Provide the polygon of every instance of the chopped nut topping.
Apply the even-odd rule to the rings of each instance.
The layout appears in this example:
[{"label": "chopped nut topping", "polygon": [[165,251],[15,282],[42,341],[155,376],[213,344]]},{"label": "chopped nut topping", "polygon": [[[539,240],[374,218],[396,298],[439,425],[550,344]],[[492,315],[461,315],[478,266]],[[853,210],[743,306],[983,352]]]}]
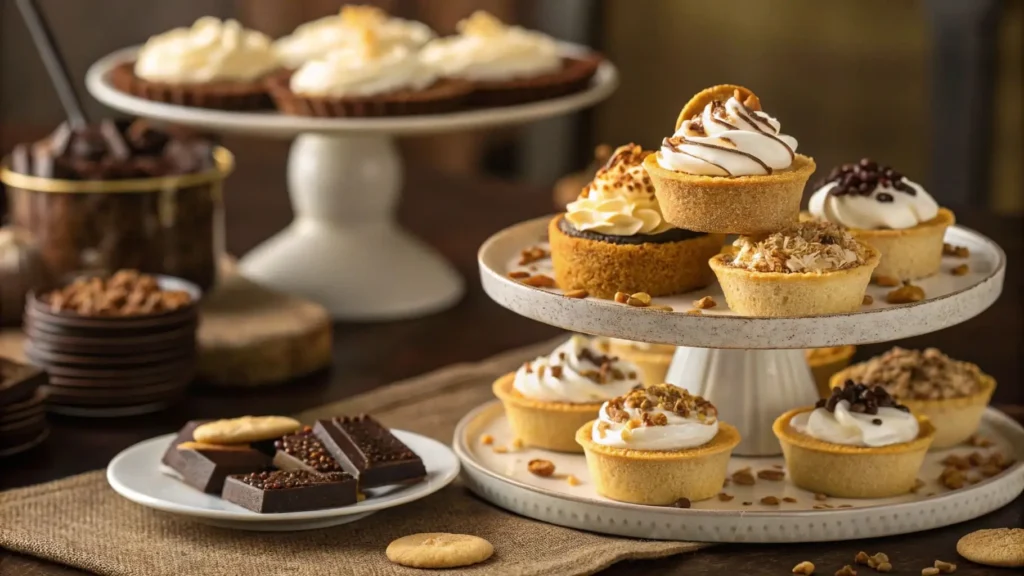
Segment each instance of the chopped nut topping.
[{"label": "chopped nut topping", "polygon": [[814,564],[808,561],[803,561],[798,564],[792,569],[792,573],[797,575],[808,576],[814,573],[815,568]]},{"label": "chopped nut topping", "polygon": [[894,287],[899,286],[903,283],[899,279],[894,277],[881,275],[873,278],[873,281],[876,285],[884,287]]},{"label": "chopped nut topping", "polygon": [[749,506],[753,504],[753,502],[747,501],[746,501],[741,504],[744,506]]},{"label": "chopped nut topping", "polygon": [[538,246],[528,248],[521,251],[520,259],[517,265],[525,266],[537,261],[542,260],[549,257],[549,252]]},{"label": "chopped nut topping", "polygon": [[791,497],[786,496],[788,497],[783,497],[781,501],[789,503],[795,503],[799,501],[795,498]]},{"label": "chopped nut topping", "polygon": [[738,485],[754,485],[756,481],[750,467],[746,467],[733,473],[731,476],[732,481]]},{"label": "chopped nut topping", "polygon": [[938,569],[942,573],[951,573],[955,572],[957,567],[955,564],[936,559],[934,562],[934,568]]},{"label": "chopped nut topping", "polygon": [[942,485],[951,490],[961,489],[966,484],[966,479],[962,472],[956,468],[948,467],[939,475],[939,481]]},{"label": "chopped nut topping", "polygon": [[582,289],[575,289],[577,290],[572,290],[564,293],[564,296],[568,298],[579,299],[583,299],[590,295],[586,290]]},{"label": "chopped nut topping", "polygon": [[623,292],[616,292],[614,296],[614,302],[625,304],[629,300],[630,295]]},{"label": "chopped nut topping", "polygon": [[968,264],[961,264],[951,269],[951,274],[955,276],[963,276],[969,273],[970,270]]},{"label": "chopped nut topping", "polygon": [[839,505],[838,508],[850,508],[854,507],[850,504],[841,504],[843,505]]},{"label": "chopped nut topping", "polygon": [[597,424],[597,428],[599,436],[602,440],[606,437],[607,431],[610,426],[607,422],[603,421],[599,421]]},{"label": "chopped nut topping", "polygon": [[717,495],[719,501],[726,502],[733,500],[735,496],[728,494],[724,492],[722,492]]},{"label": "chopped nut topping", "polygon": [[530,276],[521,280],[521,283],[532,287],[543,288],[553,288],[557,285],[554,279],[548,276],[541,274]]},{"label": "chopped nut topping", "polygon": [[889,563],[889,558],[885,553],[879,552],[872,556],[868,559],[867,563],[869,567],[877,569],[878,566],[884,563]]},{"label": "chopped nut topping", "polygon": [[757,472],[757,478],[772,481],[782,481],[785,477],[785,472],[780,470],[774,469],[765,469]]},{"label": "chopped nut topping", "polygon": [[865,294],[862,301],[862,305],[871,305],[873,302],[873,298],[871,295]]},{"label": "chopped nut topping", "polygon": [[494,441],[494,439],[492,435],[488,434],[483,434],[480,439],[480,442],[485,445],[492,445]]},{"label": "chopped nut topping", "polygon": [[495,453],[500,454],[504,454],[508,452],[508,448],[503,446],[493,446],[492,451]]},{"label": "chopped nut topping", "polygon": [[857,576],[857,571],[853,569],[852,565],[846,565],[839,570],[835,572],[835,576]]},{"label": "chopped nut topping", "polygon": [[688,498],[682,497],[673,502],[673,506],[677,508],[691,508],[691,502]]},{"label": "chopped nut topping", "polygon": [[575,476],[569,473],[566,477],[566,482],[571,486],[577,486],[581,484],[581,481]]},{"label": "chopped nut topping", "polygon": [[869,386],[860,383],[856,383],[852,380],[847,380],[842,387],[834,387],[828,399],[820,399],[815,406],[833,412],[840,401],[848,401],[850,412],[872,415],[878,414],[878,409],[884,407],[894,408],[909,412],[909,408],[900,404],[881,386]]},{"label": "chopped nut topping", "polygon": [[549,372],[552,377],[558,379],[562,377],[563,371],[563,367],[559,365],[553,365],[549,367]]},{"label": "chopped nut topping", "polygon": [[542,477],[548,477],[555,473],[555,465],[550,461],[542,459],[535,459],[528,462],[528,471],[535,475]]},{"label": "chopped nut topping", "polygon": [[516,280],[521,280],[527,278],[532,275],[528,271],[513,271],[508,273],[508,278]]},{"label": "chopped nut topping", "polygon": [[977,447],[989,447],[995,444],[991,440],[985,437],[978,434],[974,434],[966,441],[969,445]]},{"label": "chopped nut topping", "polygon": [[709,424],[714,422],[717,417],[717,409],[702,397],[690,395],[687,391],[669,384],[658,384],[645,388],[634,390],[624,396],[608,401],[607,413],[614,422],[634,422],[626,408],[640,411],[641,420],[636,426],[662,426],[668,423],[667,416],[662,412],[670,412],[685,418],[694,417]]},{"label": "chopped nut topping", "polygon": [[969,249],[964,246],[957,246],[947,243],[943,243],[943,255],[964,258],[968,258],[970,254]]},{"label": "chopped nut topping", "polygon": [[910,284],[906,284],[889,292],[886,296],[886,302],[893,304],[912,303],[924,300],[926,295],[923,289],[918,286]]},{"label": "chopped nut topping", "polygon": [[766,505],[780,505],[780,499],[774,496],[768,496],[761,498],[760,503]]},{"label": "chopped nut topping", "polygon": [[851,367],[846,374],[852,379],[870,386],[880,386],[897,398],[916,399],[945,399],[969,396],[979,392],[981,384],[981,373],[977,365],[952,359],[934,347],[923,351],[911,350],[896,347],[881,355]]},{"label": "chopped nut topping", "polygon": [[750,237],[742,236],[733,243],[739,249],[729,264],[735,267],[761,272],[788,273],[834,271],[862,265],[865,261],[867,250],[847,232],[835,224],[814,221],[797,224],[758,241]]},{"label": "chopped nut topping", "polygon": [[710,296],[706,296],[702,298],[693,302],[693,306],[698,309],[707,309],[714,308],[718,303]]},{"label": "chopped nut topping", "polygon": [[893,567],[891,563],[887,562],[882,562],[873,567],[875,570],[881,573],[887,573],[892,571]]},{"label": "chopped nut topping", "polygon": [[818,501],[824,501],[828,499],[828,495],[821,493],[817,493],[814,495],[814,499]]}]

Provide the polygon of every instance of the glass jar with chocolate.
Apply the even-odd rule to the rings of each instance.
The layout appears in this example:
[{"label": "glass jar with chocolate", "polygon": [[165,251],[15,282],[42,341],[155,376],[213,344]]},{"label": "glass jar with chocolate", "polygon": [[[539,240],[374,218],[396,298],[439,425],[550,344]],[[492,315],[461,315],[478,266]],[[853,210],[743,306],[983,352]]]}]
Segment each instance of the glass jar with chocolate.
[{"label": "glass jar with chocolate", "polygon": [[218,257],[223,251],[222,183],[234,166],[231,153],[198,135],[179,130],[161,130],[141,120],[126,122],[106,120],[77,130],[64,125],[39,142],[17,146],[0,167],[0,180],[7,186],[9,214],[14,224],[32,235],[49,281],[55,284],[78,272],[107,273],[124,268],[181,277],[207,289],[215,283]]}]

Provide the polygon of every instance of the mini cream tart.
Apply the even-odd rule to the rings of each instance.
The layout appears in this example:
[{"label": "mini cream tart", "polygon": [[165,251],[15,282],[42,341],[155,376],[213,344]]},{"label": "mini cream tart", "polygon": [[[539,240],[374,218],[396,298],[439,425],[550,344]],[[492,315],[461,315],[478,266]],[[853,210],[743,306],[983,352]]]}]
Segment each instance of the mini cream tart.
[{"label": "mini cream tart", "polygon": [[878,263],[879,256],[876,250],[859,242],[836,224],[817,222],[803,222],[762,238],[741,237],[734,242],[734,250],[713,256],[710,262],[732,311],[740,315],[765,317],[806,316],[851,312],[859,309],[872,271]]},{"label": "mini cream tart", "polygon": [[645,387],[665,382],[668,369],[676,350],[676,346],[658,344],[654,344],[611,338],[605,344],[609,353],[620,357],[632,362],[637,365],[641,373],[641,378]]},{"label": "mini cream tart", "polygon": [[604,354],[597,342],[584,336],[574,335],[550,354],[526,363],[515,372],[505,375],[494,383],[492,388],[495,394],[502,402],[511,427],[516,437],[529,446],[565,452],[580,452],[581,448],[575,441],[576,430],[584,423],[596,417],[603,402],[642,386],[639,369],[632,363]]},{"label": "mini cream tart", "polygon": [[724,85],[707,89],[694,96],[681,112],[673,135],[664,139],[659,151],[647,157],[644,164],[653,179],[666,219],[672,224],[687,229],[720,233],[757,234],[773,232],[797,220],[803,187],[814,168],[814,160],[796,153],[797,139],[783,133],[778,120],[761,109],[760,100],[745,87]]},{"label": "mini cream tart", "polygon": [[895,496],[908,492],[914,485],[926,452],[934,437],[934,428],[926,417],[913,415],[907,407],[897,403],[882,387],[871,387],[849,381],[834,388],[830,397],[819,401],[815,407],[792,410],[776,419],[773,429],[782,446],[791,480],[800,488],[837,497],[862,498],[877,498]]},{"label": "mini cream tart", "polygon": [[612,298],[616,292],[634,293],[645,292],[655,297],[685,292],[709,285],[713,277],[706,261],[720,250],[725,236],[693,232],[677,228],[665,221],[651,181],[642,164],[647,153],[637,144],[628,144],[617,148],[576,200],[568,204],[566,214],[555,217],[549,224],[549,236],[555,279],[564,290],[583,289],[595,297]]},{"label": "mini cream tart", "polygon": [[954,213],[940,206],[920,185],[910,180],[892,168],[865,158],[856,164],[846,164],[833,170],[824,184],[812,196],[809,202],[809,212],[815,218],[835,223],[848,228],[855,237],[877,249],[881,254],[881,262],[873,274],[877,277],[883,276],[905,280],[911,280],[930,276],[938,272],[942,257],[943,240],[946,229],[955,222]]},{"label": "mini cream tart", "polygon": [[576,432],[576,440],[584,449],[590,474],[598,493],[613,500],[652,505],[669,505],[681,499],[696,501],[711,498],[721,490],[731,452],[741,439],[735,428],[718,420],[716,408],[705,400],[669,384],[658,384],[644,389],[636,390],[607,402],[602,406],[597,420],[586,423]]}]

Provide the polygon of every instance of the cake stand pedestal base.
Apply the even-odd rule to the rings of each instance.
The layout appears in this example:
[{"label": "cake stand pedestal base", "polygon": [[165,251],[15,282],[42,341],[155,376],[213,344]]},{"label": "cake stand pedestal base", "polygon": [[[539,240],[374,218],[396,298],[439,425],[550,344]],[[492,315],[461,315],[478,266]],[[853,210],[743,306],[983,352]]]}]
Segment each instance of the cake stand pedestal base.
[{"label": "cake stand pedestal base", "polygon": [[402,184],[402,164],[392,137],[385,135],[335,135],[306,133],[297,137],[291,148],[288,166],[288,188],[296,218],[288,227],[247,254],[239,263],[243,275],[264,286],[311,299],[325,306],[335,320],[385,320],[417,317],[453,306],[465,291],[462,277],[437,252],[397,226],[394,216]]},{"label": "cake stand pedestal base", "polygon": [[743,439],[733,454],[745,456],[769,456],[781,453],[781,448],[772,431],[772,424],[779,415],[795,407],[813,405],[818,399],[818,393],[802,349],[790,350],[742,350],[678,347],[665,380],[709,400],[716,406],[722,420],[737,427]]}]

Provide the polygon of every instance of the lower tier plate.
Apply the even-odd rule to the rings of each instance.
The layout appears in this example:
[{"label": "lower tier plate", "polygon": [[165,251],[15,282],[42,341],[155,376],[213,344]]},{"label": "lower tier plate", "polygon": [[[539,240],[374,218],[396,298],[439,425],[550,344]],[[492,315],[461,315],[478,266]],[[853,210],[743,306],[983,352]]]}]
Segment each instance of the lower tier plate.
[{"label": "lower tier plate", "polygon": [[[462,463],[462,476],[468,487],[482,498],[512,512],[549,523],[600,533],[648,539],[717,542],[811,542],[878,537],[926,530],[973,519],[1008,504],[1024,491],[1024,428],[995,409],[986,410],[979,434],[994,443],[985,449],[966,445],[928,453],[918,477],[926,483],[917,492],[893,498],[864,500],[833,498],[818,502],[810,492],[798,488],[786,479],[775,481],[758,478],[753,486],[741,486],[731,482],[722,491],[734,498],[726,502],[716,498],[694,503],[690,509],[639,505],[613,501],[597,495],[588,474],[584,456],[526,448],[517,449],[500,403],[491,401],[467,414],[457,426],[453,446]],[[986,456],[997,451],[1016,462],[997,475],[956,490],[946,489],[937,480],[949,455],[969,456],[974,451]],[[742,469],[782,471],[783,457],[752,458],[732,457],[728,473]],[[526,470],[529,461],[538,457],[555,463],[556,473],[550,477],[537,477]],[[780,500],[778,505],[761,504],[761,499],[772,495]],[[571,474],[581,481],[571,486],[566,477]],[[486,434],[494,438],[489,446],[480,440]],[[968,478],[981,477],[977,470],[967,471]]]}]

